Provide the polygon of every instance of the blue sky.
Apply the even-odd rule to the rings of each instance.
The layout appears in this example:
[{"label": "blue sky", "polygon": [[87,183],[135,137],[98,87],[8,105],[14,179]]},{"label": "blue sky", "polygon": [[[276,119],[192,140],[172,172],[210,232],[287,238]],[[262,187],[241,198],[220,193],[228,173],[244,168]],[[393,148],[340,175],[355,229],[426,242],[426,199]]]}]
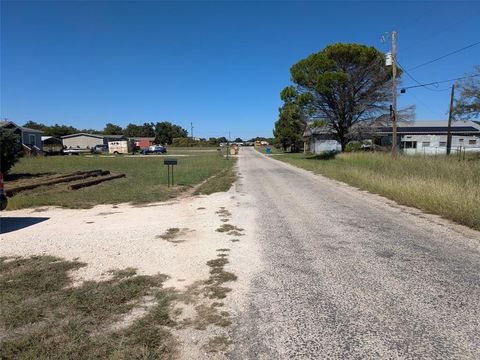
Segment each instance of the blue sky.
[{"label": "blue sky", "polygon": [[[171,121],[190,129],[190,122],[194,123],[194,134],[201,137],[226,136],[249,138],[255,136],[270,136],[281,103],[278,92],[290,82],[289,68],[292,64],[331,43],[352,42],[374,46],[386,53],[390,45],[380,43],[380,38],[385,31],[398,30],[398,61],[407,69],[475,42],[479,41],[480,2],[208,2],[112,1],[1,1],[1,116],[22,124],[28,120],[51,124],[55,123],[68,124],[81,128],[103,128],[107,121],[124,126],[130,122]],[[455,78],[471,72],[474,64],[480,64],[480,46],[476,46],[411,72],[419,82],[428,82]],[[449,99],[449,84],[443,84],[435,91],[420,88],[410,90],[399,98],[400,106],[417,104],[417,120],[446,118]],[[415,85],[413,81],[404,76],[403,86]]]}]

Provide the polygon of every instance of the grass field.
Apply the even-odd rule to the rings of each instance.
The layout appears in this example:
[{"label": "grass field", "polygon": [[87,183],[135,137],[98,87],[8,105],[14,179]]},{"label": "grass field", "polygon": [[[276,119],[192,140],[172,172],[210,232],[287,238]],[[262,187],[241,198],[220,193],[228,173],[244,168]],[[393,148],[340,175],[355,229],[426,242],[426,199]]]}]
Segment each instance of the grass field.
[{"label": "grass field", "polygon": [[174,148],[166,157],[178,159],[178,164],[175,168],[174,173],[176,186],[171,188],[167,187],[167,170],[163,163],[166,156],[116,156],[112,157],[92,156],[79,156],[29,157],[22,158],[12,169],[5,183],[6,188],[32,181],[37,181],[41,175],[55,175],[68,173],[76,171],[101,169],[110,171],[114,174],[126,173],[126,178],[111,181],[74,191],[68,189],[66,183],[43,187],[19,193],[9,199],[8,209],[53,205],[71,208],[86,208],[98,204],[113,204],[125,202],[140,203],[165,200],[175,197],[186,190],[209,179],[202,187],[201,193],[207,194],[218,191],[224,191],[230,187],[235,178],[232,168],[236,159],[226,160],[221,153],[214,149],[208,149]]},{"label": "grass field", "polygon": [[438,156],[400,156],[394,161],[389,154],[379,153],[344,153],[333,158],[309,155],[284,153],[273,158],[349,184],[368,191],[385,196],[401,204],[418,208],[430,213],[437,214],[464,225],[480,230],[480,157],[471,154],[466,161],[459,161],[453,156],[449,158]]}]

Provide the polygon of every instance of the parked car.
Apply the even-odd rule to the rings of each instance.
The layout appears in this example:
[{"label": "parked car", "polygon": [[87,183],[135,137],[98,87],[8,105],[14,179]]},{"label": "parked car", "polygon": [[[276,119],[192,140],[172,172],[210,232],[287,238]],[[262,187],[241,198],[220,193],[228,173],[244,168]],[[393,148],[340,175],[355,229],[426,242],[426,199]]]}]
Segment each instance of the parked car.
[{"label": "parked car", "polygon": [[1,172],[0,175],[0,210],[3,210],[7,207],[8,201],[7,197],[4,190],[3,174]]},{"label": "parked car", "polygon": [[97,154],[100,153],[107,153],[109,149],[108,146],[109,145],[103,144],[99,145],[96,145],[92,150],[92,152]]},{"label": "parked car", "polygon": [[144,155],[151,154],[162,154],[167,152],[167,150],[164,146],[158,145],[152,145],[147,148],[143,149],[142,152]]}]

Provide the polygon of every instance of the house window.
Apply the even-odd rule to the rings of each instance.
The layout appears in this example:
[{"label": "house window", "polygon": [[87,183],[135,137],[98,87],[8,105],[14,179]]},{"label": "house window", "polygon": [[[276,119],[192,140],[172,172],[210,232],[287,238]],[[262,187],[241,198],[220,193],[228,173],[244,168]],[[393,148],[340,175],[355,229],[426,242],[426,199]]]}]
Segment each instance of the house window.
[{"label": "house window", "polygon": [[476,139],[472,139],[470,140],[469,141],[469,145],[474,145],[478,142],[477,141]]},{"label": "house window", "polygon": [[422,147],[430,147],[430,142],[422,142]]},{"label": "house window", "polygon": [[441,147],[446,147],[446,144],[448,143],[444,142],[440,142],[439,145]]},{"label": "house window", "polygon": [[416,148],[417,146],[417,142],[415,141],[405,141],[402,143],[403,147],[403,148],[407,149],[412,148]]},{"label": "house window", "polygon": [[458,140],[460,141],[458,142],[463,143],[464,141],[464,139],[462,138]]},{"label": "house window", "polygon": [[29,134],[29,145],[36,145],[35,140],[35,135],[31,134]]}]

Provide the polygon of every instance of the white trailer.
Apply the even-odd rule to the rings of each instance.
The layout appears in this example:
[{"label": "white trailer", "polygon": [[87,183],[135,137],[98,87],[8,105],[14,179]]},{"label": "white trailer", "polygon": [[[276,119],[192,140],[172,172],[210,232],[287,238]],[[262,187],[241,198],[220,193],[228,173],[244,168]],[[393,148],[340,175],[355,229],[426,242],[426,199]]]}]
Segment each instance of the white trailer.
[{"label": "white trailer", "polygon": [[131,141],[127,140],[120,140],[118,141],[109,141],[108,144],[109,154],[128,154],[133,152],[133,145]]}]

